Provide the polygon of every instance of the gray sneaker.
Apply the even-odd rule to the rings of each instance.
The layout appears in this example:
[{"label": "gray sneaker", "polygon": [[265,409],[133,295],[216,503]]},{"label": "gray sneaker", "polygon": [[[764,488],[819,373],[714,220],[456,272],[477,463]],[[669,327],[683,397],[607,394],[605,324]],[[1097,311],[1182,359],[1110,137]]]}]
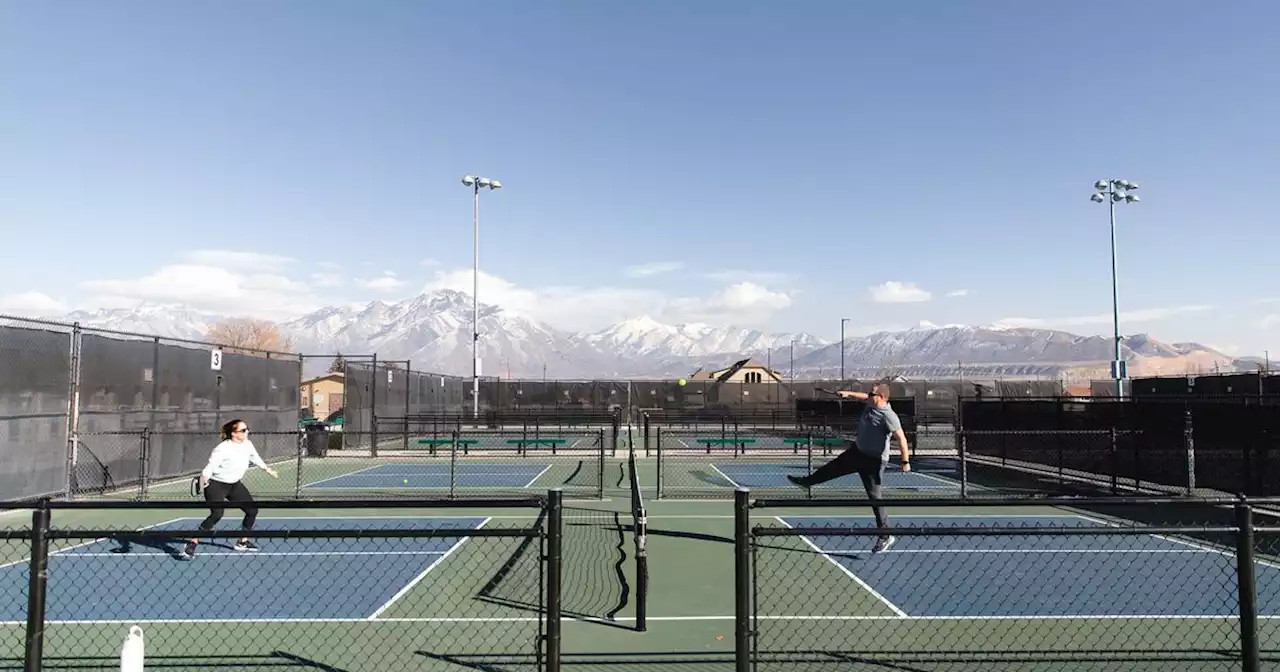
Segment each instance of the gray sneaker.
[{"label": "gray sneaker", "polygon": [[877,542],[873,548],[871,553],[880,553],[886,551],[896,542],[896,538],[892,536],[883,536],[878,538]]}]

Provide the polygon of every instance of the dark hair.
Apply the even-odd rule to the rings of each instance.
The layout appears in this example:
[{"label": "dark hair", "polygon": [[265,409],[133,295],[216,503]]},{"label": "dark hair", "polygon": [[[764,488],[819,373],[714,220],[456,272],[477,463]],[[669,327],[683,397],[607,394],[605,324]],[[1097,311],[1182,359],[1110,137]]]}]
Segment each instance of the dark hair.
[{"label": "dark hair", "polygon": [[236,426],[243,422],[241,419],[237,418],[226,423],[222,426],[221,431],[222,440],[228,440],[231,438],[232,432]]}]

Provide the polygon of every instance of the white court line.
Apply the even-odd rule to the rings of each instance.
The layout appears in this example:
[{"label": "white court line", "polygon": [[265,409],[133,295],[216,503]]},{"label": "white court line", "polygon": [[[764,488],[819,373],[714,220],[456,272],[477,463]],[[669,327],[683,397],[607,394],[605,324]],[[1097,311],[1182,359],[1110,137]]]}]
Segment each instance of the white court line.
[{"label": "white court line", "polygon": [[[200,557],[236,557],[247,558],[267,556],[380,556],[403,555],[421,555],[426,556],[443,555],[446,551],[309,551],[287,552],[270,552],[257,551],[253,552],[205,552]],[[107,552],[95,553],[69,553],[61,557],[116,557],[120,558],[145,556],[166,557],[172,558],[172,554],[151,552],[137,553],[130,552],[118,553]]]},{"label": "white court line", "polygon": [[732,479],[720,469],[713,463],[708,463],[709,466],[729,483],[733,487],[736,489],[742,487]]},{"label": "white court line", "polygon": [[[49,552],[50,557],[59,554],[64,554],[68,551],[97,543],[106,539],[106,536],[55,550]],[[185,517],[180,517],[140,527],[134,530],[121,530],[121,532],[136,532],[174,523],[188,519]],[[30,556],[20,560],[8,562],[4,564],[0,564],[0,570],[13,566],[30,562]]]},{"label": "white court line", "polygon": [[[526,489],[532,487],[534,483],[538,481],[553,465],[549,463],[545,468],[536,475],[527,483],[522,487]],[[489,486],[482,486],[485,487],[491,487]]]},{"label": "white court line", "polygon": [[[881,551],[885,554],[927,554],[931,553],[944,554],[1051,554],[1057,553],[1070,554],[1175,554],[1202,554],[1207,552],[1194,549],[1167,549],[1163,550],[1129,549],[940,549],[931,548],[927,549],[905,549]],[[863,556],[867,551],[825,550],[824,553],[835,556]]]},{"label": "white court line", "polygon": [[319,484],[362,473],[388,465],[382,464],[377,464],[333,477],[323,479],[304,484],[302,487],[311,487]]},{"label": "white court line", "polygon": [[[440,623],[534,623],[543,620],[539,617],[447,617],[414,617],[369,619],[337,618],[223,619],[141,619],[47,620],[45,625],[86,625],[90,626],[135,624],[144,625],[225,624],[257,625],[263,624],[357,624]],[[1060,616],[1042,615],[940,616],[904,616],[776,615],[752,616],[755,621],[813,621],[817,622],[848,621],[1001,621],[1035,621],[1074,620],[1097,621],[1134,620],[1204,620],[1237,622],[1239,615],[1088,615],[1069,614]],[[733,621],[736,617],[732,615],[647,616],[645,620],[657,622]],[[602,619],[577,617],[566,614],[562,617],[567,622],[593,623],[606,621]],[[0,626],[21,627],[27,625],[25,621],[0,621]],[[632,622],[636,618],[619,616],[610,622]],[[1280,616],[1259,615],[1258,620],[1278,620]]]},{"label": "white court line", "polygon": [[[364,620],[373,621],[382,613],[419,583],[434,569],[471,538],[468,536],[461,539],[442,554],[412,580],[402,588]],[[490,522],[491,518],[487,518],[474,528],[480,529]]]},{"label": "white court line", "polygon": [[[1235,552],[1217,548],[1209,545],[1174,538],[1159,534],[1149,534],[1141,536],[1148,536],[1168,542],[1198,549],[1202,551],[1216,554],[1235,559]],[[1108,527],[1123,527],[1117,523],[1077,513],[1075,517]],[[1255,556],[1254,563],[1273,568],[1280,569],[1280,565],[1269,561],[1259,559]],[[1139,530],[1142,528],[1133,528]]]},{"label": "white court line", "polygon": [[[847,567],[840,563],[806,536],[800,535],[801,540],[848,576],[869,593],[888,607],[900,618],[906,618],[908,614],[886,598],[868,584]],[[792,529],[791,525],[781,517],[774,518],[788,528]]]}]

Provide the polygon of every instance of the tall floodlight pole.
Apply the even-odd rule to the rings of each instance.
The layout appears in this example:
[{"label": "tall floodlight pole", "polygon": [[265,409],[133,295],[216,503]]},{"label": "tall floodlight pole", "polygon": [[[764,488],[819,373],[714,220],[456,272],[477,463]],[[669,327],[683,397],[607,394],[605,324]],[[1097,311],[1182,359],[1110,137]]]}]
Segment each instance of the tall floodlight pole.
[{"label": "tall floodlight pole", "polygon": [[1125,180],[1104,180],[1095,182],[1095,193],[1091,195],[1091,200],[1097,203],[1108,202],[1110,217],[1112,289],[1113,297],[1114,357],[1111,367],[1113,377],[1116,387],[1117,398],[1124,398],[1123,380],[1127,376],[1121,354],[1121,341],[1118,316],[1118,294],[1115,205],[1119,203],[1139,203],[1139,198],[1130,192],[1138,189],[1138,184]]},{"label": "tall floodlight pole", "polygon": [[473,417],[479,420],[479,387],[480,361],[478,353],[478,289],[479,285],[478,276],[479,268],[478,209],[479,195],[481,187],[493,190],[501,188],[501,183],[497,180],[481,177],[467,175],[462,178],[462,184],[473,189],[473,330]]},{"label": "tall floodlight pole", "polygon": [[796,340],[792,339],[790,342],[790,381],[793,387],[793,395],[794,393],[795,373],[794,362],[795,346]]},{"label": "tall floodlight pole", "polygon": [[840,323],[840,378],[842,386],[845,379],[845,325],[851,318],[841,318]]}]

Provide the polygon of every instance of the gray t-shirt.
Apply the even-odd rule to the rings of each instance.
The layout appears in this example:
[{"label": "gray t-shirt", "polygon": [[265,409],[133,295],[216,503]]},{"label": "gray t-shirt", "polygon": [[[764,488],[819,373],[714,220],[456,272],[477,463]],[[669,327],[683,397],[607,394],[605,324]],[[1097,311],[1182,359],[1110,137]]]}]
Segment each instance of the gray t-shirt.
[{"label": "gray t-shirt", "polygon": [[890,453],[891,438],[895,432],[901,428],[900,420],[896,413],[887,403],[882,409],[870,405],[866,406],[859,420],[856,432],[856,443],[859,451],[868,456],[874,456],[879,455],[882,462],[888,462]]}]

